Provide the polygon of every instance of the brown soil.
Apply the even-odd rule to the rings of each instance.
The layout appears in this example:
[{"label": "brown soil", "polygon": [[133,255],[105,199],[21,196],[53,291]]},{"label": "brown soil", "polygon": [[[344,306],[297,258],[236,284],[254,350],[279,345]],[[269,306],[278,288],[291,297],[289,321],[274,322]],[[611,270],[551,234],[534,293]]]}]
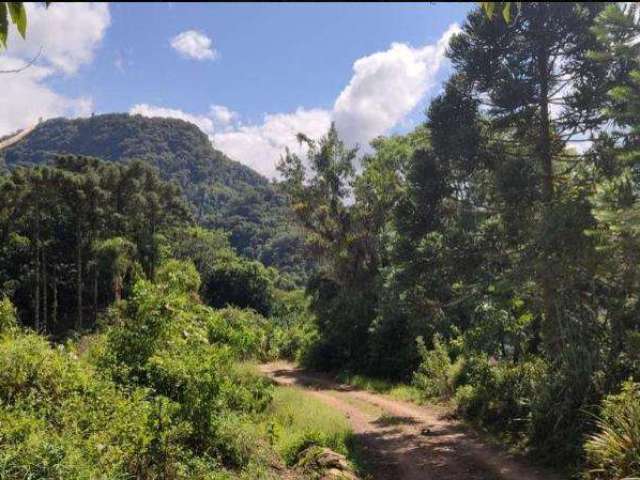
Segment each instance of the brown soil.
[{"label": "brown soil", "polygon": [[443,409],[433,406],[419,406],[337,383],[330,376],[304,371],[287,362],[276,362],[261,366],[261,371],[280,385],[303,387],[308,394],[316,397],[344,414],[349,420],[362,448],[362,452],[375,480],[560,480],[559,476],[529,464],[483,441],[479,435],[449,417]]}]

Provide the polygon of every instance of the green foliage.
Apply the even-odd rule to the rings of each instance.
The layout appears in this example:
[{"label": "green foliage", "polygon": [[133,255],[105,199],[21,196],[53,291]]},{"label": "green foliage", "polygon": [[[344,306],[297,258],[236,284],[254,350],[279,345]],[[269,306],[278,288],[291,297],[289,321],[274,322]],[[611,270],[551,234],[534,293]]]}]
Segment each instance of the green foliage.
[{"label": "green foliage", "polygon": [[108,114],[81,119],[51,119],[40,124],[24,139],[0,153],[8,167],[13,168],[17,165],[43,165],[48,163],[58,154],[69,154],[95,157],[110,162],[122,164],[137,160],[156,168],[164,181],[172,181],[178,184],[191,205],[195,220],[204,227],[223,230],[228,233],[231,244],[239,254],[261,261],[268,266],[276,266],[299,284],[314,266],[301,254],[301,239],[290,227],[289,211],[285,197],[275,190],[268,180],[244,165],[230,159],[221,152],[213,148],[208,137],[194,125],[181,120],[165,118],[149,118],[138,115]]},{"label": "green foliage", "polygon": [[150,477],[159,472],[159,465],[152,461],[149,450],[156,434],[151,421],[152,407],[145,399],[146,393],[136,390],[124,395],[113,385],[97,376],[90,366],[65,349],[50,347],[44,339],[34,334],[20,334],[13,338],[3,338],[0,342],[0,361],[3,369],[0,378],[0,419],[0,474],[1,478],[24,479],[37,478],[58,479],[105,478],[114,480],[138,475]]},{"label": "green foliage", "polygon": [[272,305],[272,280],[268,272],[263,265],[258,262],[235,257],[222,259],[209,267],[205,277],[202,292],[203,299],[214,308],[222,308],[229,305],[241,308],[251,308],[263,315],[269,315]]},{"label": "green foliage", "polygon": [[445,398],[449,396],[453,393],[453,387],[450,382],[453,365],[449,356],[449,352],[439,336],[433,337],[433,349],[428,351],[421,336],[417,338],[418,349],[421,359],[420,365],[413,375],[413,385],[421,391],[425,398]]},{"label": "green foliage", "polygon": [[303,362],[319,339],[315,318],[309,310],[309,302],[303,290],[296,290],[288,291],[276,290],[271,319],[273,323],[272,341],[272,347],[277,353],[278,357]]},{"label": "green foliage", "polygon": [[[293,464],[297,458],[298,454],[311,445],[326,447],[343,454],[348,454],[352,434],[348,423],[344,416],[317,399],[311,398],[294,388],[276,388],[273,401],[268,411],[268,418],[273,422],[271,428],[273,435],[275,447],[280,453],[288,464]],[[300,408],[300,404],[304,404],[304,408]]]},{"label": "green foliage", "polygon": [[94,326],[98,312],[115,299],[120,299],[127,292],[140,268],[151,277],[160,260],[160,238],[164,231],[188,221],[187,211],[176,185],[162,181],[154,169],[140,162],[116,165],[86,157],[58,156],[54,165],[28,168],[18,167],[0,178],[0,220],[3,239],[0,249],[0,290],[11,295],[23,324],[64,336],[72,328],[76,330]]},{"label": "green foliage", "polygon": [[217,311],[208,319],[207,328],[208,341],[214,344],[228,345],[240,359],[247,359],[254,358],[262,360],[272,359],[275,353],[272,349],[271,340],[273,324],[261,315],[251,310],[244,310],[232,307],[228,307]]},{"label": "green foliage", "polygon": [[188,262],[172,259],[167,261],[160,267],[156,273],[156,282],[162,285],[171,292],[178,292],[186,294],[197,294],[201,283],[200,276],[193,262]]},{"label": "green foliage", "polygon": [[0,302],[0,335],[5,335],[10,334],[16,330],[17,326],[16,315],[15,308],[11,302],[8,297],[4,297]]},{"label": "green foliage", "polygon": [[516,364],[489,362],[486,358],[475,356],[464,360],[454,380],[457,388],[455,395],[457,407],[460,413],[498,431],[502,430],[521,435],[526,435],[530,426],[532,404],[536,402],[546,374],[546,368],[543,362],[537,359]]},{"label": "green foliage", "polygon": [[585,444],[585,448],[587,459],[587,468],[584,478],[598,480],[609,480],[634,477],[640,470],[640,385],[629,380],[623,384],[620,394],[610,395],[604,399],[600,416],[597,423],[597,431],[589,436]]},{"label": "green foliage", "polygon": [[216,312],[198,303],[196,295],[199,285],[199,278],[193,263],[171,260],[158,269],[155,283],[140,279],[134,286],[131,296],[114,307],[116,318],[104,335],[104,340],[94,342],[87,355],[99,368],[100,373],[114,382],[124,391],[144,390],[149,403],[148,424],[159,432],[147,442],[150,461],[157,463],[177,478],[193,478],[224,467],[255,472],[265,452],[260,434],[255,427],[271,400],[271,387],[265,379],[250,371],[236,365],[237,360],[258,357],[268,350],[268,322],[254,312],[228,309]]},{"label": "green foliage", "polygon": [[[9,30],[9,18],[23,38],[26,38],[27,22],[27,17],[24,2],[0,2],[0,48],[7,48],[7,42]],[[49,2],[43,2],[48,6]]]}]

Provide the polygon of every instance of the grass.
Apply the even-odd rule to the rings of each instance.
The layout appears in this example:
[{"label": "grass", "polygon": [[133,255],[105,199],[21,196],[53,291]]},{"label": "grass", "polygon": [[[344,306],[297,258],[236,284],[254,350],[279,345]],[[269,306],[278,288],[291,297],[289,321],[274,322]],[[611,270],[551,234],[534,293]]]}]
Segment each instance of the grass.
[{"label": "grass", "polygon": [[267,421],[266,428],[275,449],[285,460],[288,465],[292,465],[295,461],[298,454],[310,445],[317,445],[329,448],[344,455],[349,456],[353,433],[347,420],[342,414],[300,390],[293,387],[276,387],[274,391],[273,400],[266,414]]},{"label": "grass", "polygon": [[338,381],[355,387],[364,390],[375,393],[384,394],[394,399],[403,401],[412,402],[418,404],[424,404],[425,400],[420,390],[408,384],[396,383],[382,379],[369,377],[364,375],[356,374],[350,374],[345,371],[337,375]]}]

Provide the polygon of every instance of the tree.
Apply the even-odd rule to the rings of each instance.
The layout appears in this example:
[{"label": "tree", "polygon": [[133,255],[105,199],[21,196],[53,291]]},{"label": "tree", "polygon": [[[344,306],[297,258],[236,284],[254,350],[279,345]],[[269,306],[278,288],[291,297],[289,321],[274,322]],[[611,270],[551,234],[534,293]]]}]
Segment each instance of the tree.
[{"label": "tree", "polygon": [[108,239],[96,242],[93,247],[99,260],[102,270],[108,272],[111,279],[111,283],[113,291],[113,300],[117,302],[121,300],[123,296],[124,278],[133,265],[136,251],[136,247],[134,243],[123,237],[114,237]]},{"label": "tree", "polygon": [[[579,135],[585,135],[597,128],[604,120],[597,105],[604,94],[601,67],[587,53],[596,46],[596,39],[591,29],[595,18],[602,9],[601,4],[557,3],[525,3],[510,24],[490,21],[479,11],[471,15],[460,34],[451,41],[449,56],[469,95],[486,106],[493,143],[510,145],[502,151],[509,157],[525,158],[533,166],[540,189],[541,210],[537,222],[543,229],[534,234],[542,236],[545,225],[551,228],[548,222],[559,220],[556,190],[564,175],[578,165],[581,157],[565,149],[566,143]],[[552,245],[543,235],[534,247],[538,260],[535,274],[542,291],[541,301],[548,347],[559,354],[562,342],[561,309],[556,285],[562,276],[563,263],[558,263],[558,256],[551,251]]]},{"label": "tree", "polygon": [[203,280],[202,295],[205,302],[215,308],[222,308],[230,305],[242,308],[250,308],[267,317],[271,311],[273,300],[272,284],[270,276],[264,266],[258,262],[247,260],[234,256],[230,258],[220,259],[208,269],[206,276]]}]

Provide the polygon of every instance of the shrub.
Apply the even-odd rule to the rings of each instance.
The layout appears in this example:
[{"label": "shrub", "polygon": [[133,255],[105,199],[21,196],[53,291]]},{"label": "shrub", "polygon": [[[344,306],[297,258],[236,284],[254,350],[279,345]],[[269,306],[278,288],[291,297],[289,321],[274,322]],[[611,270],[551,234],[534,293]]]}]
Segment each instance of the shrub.
[{"label": "shrub", "polygon": [[165,285],[167,289],[172,292],[194,294],[198,292],[201,283],[200,276],[193,262],[189,261],[183,261],[171,259],[161,265],[156,274],[156,282],[161,285]]},{"label": "shrub", "polygon": [[270,345],[273,324],[261,315],[251,310],[244,310],[232,307],[217,310],[207,318],[207,334],[209,342],[213,344],[229,346],[237,358],[242,359],[256,358],[262,360],[272,359],[275,355]]},{"label": "shrub", "polygon": [[441,398],[450,396],[453,392],[453,388],[450,381],[450,376],[453,366],[446,347],[439,336],[436,335],[433,340],[433,349],[428,351],[421,336],[417,338],[418,351],[422,360],[418,369],[413,376],[413,385],[423,392],[424,398]]},{"label": "shrub", "polygon": [[583,448],[584,438],[592,429],[592,416],[594,412],[594,406],[601,402],[601,388],[597,384],[596,379],[582,370],[580,366],[573,363],[561,363],[548,368],[537,388],[531,402],[531,418],[528,431],[528,443],[536,455],[547,462],[576,469],[582,461],[584,453]]},{"label": "shrub", "polygon": [[15,308],[11,302],[6,296],[0,302],[0,335],[15,332],[17,327],[16,316],[16,312]]},{"label": "shrub", "polygon": [[157,465],[150,456],[149,446],[155,434],[150,421],[151,406],[145,399],[145,391],[133,390],[126,397],[111,383],[95,375],[92,368],[66,349],[50,347],[44,339],[34,334],[19,334],[12,338],[4,338],[0,343],[0,478],[23,479],[39,478],[57,480],[96,478],[112,479],[139,476],[151,476]]},{"label": "shrub", "polygon": [[266,268],[258,262],[235,257],[220,260],[207,271],[202,290],[202,295],[207,304],[215,308],[223,308],[227,306],[234,306],[240,308],[250,308],[265,316],[269,315],[272,307],[272,289],[271,280]]},{"label": "shrub", "polygon": [[505,430],[515,433],[526,434],[531,420],[531,407],[543,380],[546,370],[544,363],[538,360],[521,362],[517,364],[502,362],[492,365],[485,357],[476,356],[465,358],[453,382],[458,386],[455,396],[458,411],[467,418],[471,418],[491,427]]},{"label": "shrub", "polygon": [[600,417],[597,423],[597,432],[589,436],[584,446],[587,460],[587,471],[583,477],[590,480],[613,480],[638,476],[640,469],[640,384],[629,381],[623,385],[622,391],[618,394],[606,397],[603,402]]},{"label": "shrub", "polygon": [[217,312],[194,301],[192,295],[197,287],[196,283],[188,279],[198,278],[192,265],[184,272],[179,271],[185,264],[171,263],[158,271],[159,285],[140,280],[134,287],[134,293],[121,310],[122,322],[108,331],[106,344],[100,364],[113,379],[125,386],[136,385],[150,389],[156,397],[166,399],[170,408],[167,423],[171,425],[182,425],[178,441],[200,453],[220,460],[225,465],[233,467],[245,465],[251,455],[230,445],[223,439],[229,437],[229,422],[237,416],[255,415],[264,410],[269,402],[271,389],[267,381],[260,377],[235,368],[235,359],[261,354],[268,344],[266,332],[267,321],[255,312],[229,309]]},{"label": "shrub", "polygon": [[271,318],[274,325],[272,336],[272,347],[279,357],[298,361],[302,360],[319,338],[318,330],[313,316],[309,309],[308,300],[302,290],[294,290],[292,291],[277,291]]}]

